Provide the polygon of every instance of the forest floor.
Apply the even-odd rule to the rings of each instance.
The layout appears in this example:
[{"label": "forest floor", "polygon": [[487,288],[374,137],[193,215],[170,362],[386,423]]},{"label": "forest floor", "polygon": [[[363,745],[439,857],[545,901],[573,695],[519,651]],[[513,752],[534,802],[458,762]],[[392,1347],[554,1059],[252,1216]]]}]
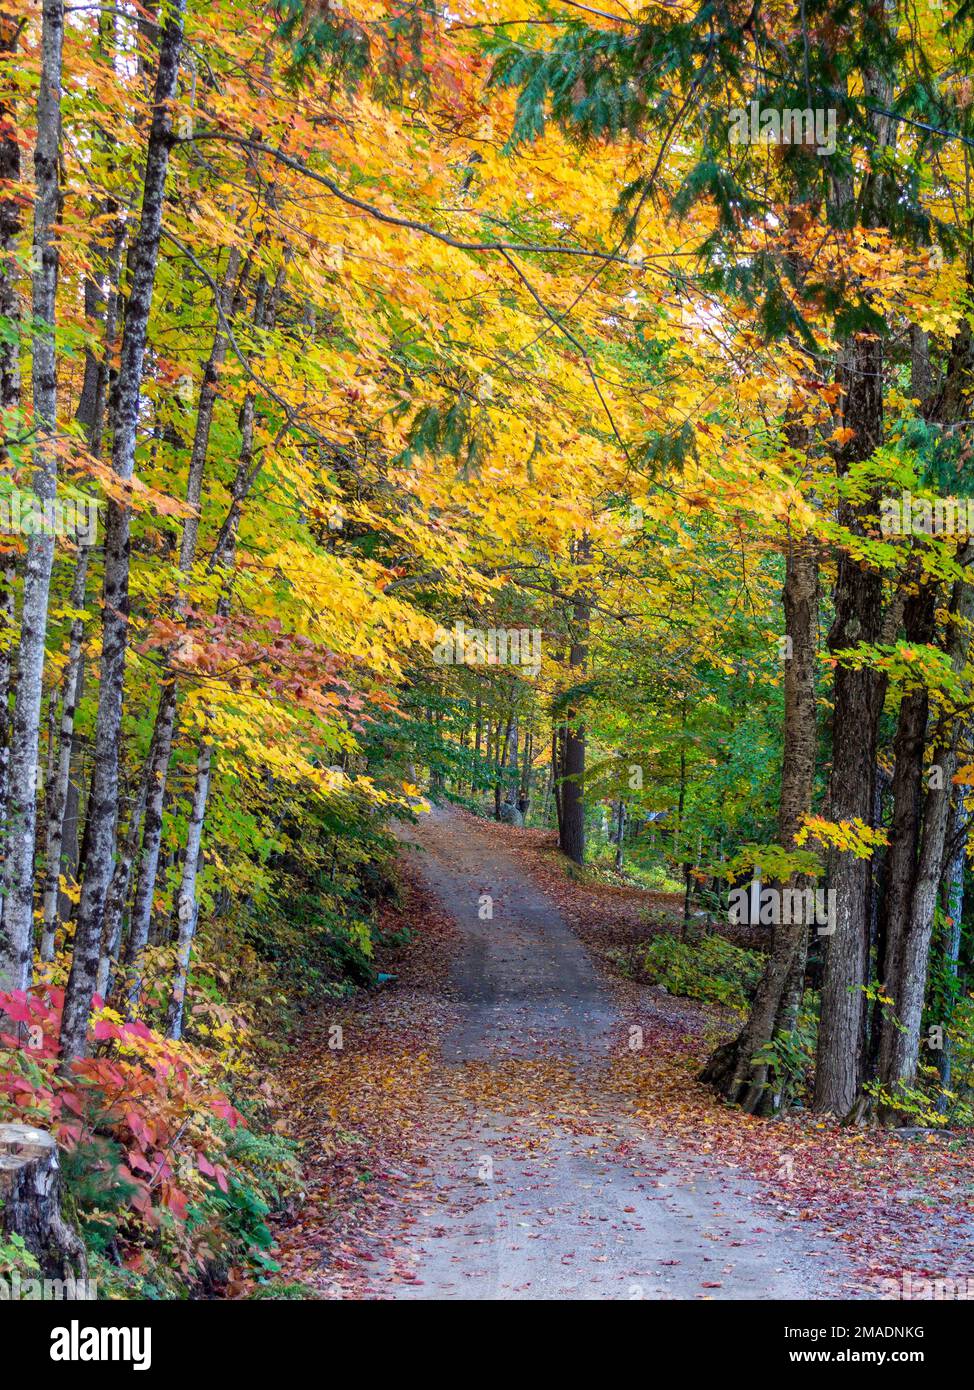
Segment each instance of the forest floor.
[{"label": "forest floor", "polygon": [[923,1296],[925,1279],[974,1280],[974,1140],[968,1135],[897,1136],[835,1125],[800,1111],[776,1123],[755,1119],[721,1104],[694,1077],[712,1046],[735,1029],[734,1014],[628,981],[617,970],[618,952],[672,920],[673,898],[570,878],[549,834],[501,826],[455,810],[439,809],[401,831],[405,900],[384,910],[386,934],[410,928],[412,939],[380,962],[397,982],[337,1004],[314,1019],[286,1064],[287,1124],[304,1144],[309,1197],[276,1231],[281,1280],[310,1287],[322,1298],[818,1299],[890,1297],[883,1280],[909,1278],[908,1296]]}]

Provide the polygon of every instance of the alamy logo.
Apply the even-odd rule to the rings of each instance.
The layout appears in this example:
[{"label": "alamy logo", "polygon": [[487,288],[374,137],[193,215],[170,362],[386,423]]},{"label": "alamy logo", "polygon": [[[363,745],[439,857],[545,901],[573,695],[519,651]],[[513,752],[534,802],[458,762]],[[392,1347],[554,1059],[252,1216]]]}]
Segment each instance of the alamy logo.
[{"label": "alamy logo", "polygon": [[919,1276],[909,1271],[904,1271],[900,1279],[886,1278],[878,1281],[879,1298],[912,1301],[974,1301],[974,1275],[951,1273],[941,1277]]},{"label": "alamy logo", "polygon": [[77,1320],[72,1320],[69,1326],[55,1327],[51,1333],[50,1359],[54,1361],[111,1362],[131,1362],[134,1370],[143,1371],[151,1367],[151,1328],[107,1327],[81,1326]]},{"label": "alamy logo", "polygon": [[541,668],[541,656],[542,634],[540,629],[520,629],[492,628],[485,630],[466,628],[462,621],[457,621],[452,630],[438,628],[433,655],[434,662],[439,665],[506,665],[518,667],[527,675],[537,676]]},{"label": "alamy logo", "polygon": [[729,137],[732,144],[760,144],[795,145],[812,147],[819,156],[834,154],[836,147],[836,110],[832,108],[776,109],[761,107],[759,102],[753,101],[745,108],[732,109]]},{"label": "alamy logo", "polygon": [[90,546],[95,544],[99,502],[86,498],[54,498],[40,499],[34,492],[15,489],[0,498],[0,532],[8,534],[32,535],[41,534],[66,537],[76,542]]},{"label": "alamy logo", "polygon": [[[71,1279],[22,1279],[15,1270],[9,1277],[0,1278],[0,1301],[92,1301],[97,1299],[97,1280]],[[27,1047],[40,1046],[28,1035]]]},{"label": "alamy logo", "polygon": [[918,535],[939,536],[944,535],[965,537],[974,534],[974,498],[961,498],[951,497],[931,499],[913,497],[909,491],[904,491],[901,498],[885,497],[880,500],[880,525],[883,536]]},{"label": "alamy logo", "polygon": [[836,889],[784,888],[763,885],[755,879],[750,885],[736,888],[729,893],[729,921],[736,925],[743,924],[776,926],[784,924],[816,926],[818,935],[833,935],[836,927]]}]

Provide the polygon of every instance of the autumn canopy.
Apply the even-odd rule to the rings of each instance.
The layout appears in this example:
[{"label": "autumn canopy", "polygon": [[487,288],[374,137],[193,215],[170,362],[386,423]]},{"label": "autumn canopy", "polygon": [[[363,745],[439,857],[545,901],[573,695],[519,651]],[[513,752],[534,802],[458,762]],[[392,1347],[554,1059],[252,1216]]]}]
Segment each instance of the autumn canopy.
[{"label": "autumn canopy", "polygon": [[557,842],[570,881],[643,892],[650,918],[610,966],[725,1010],[682,1081],[758,1116],[801,1108],[862,1130],[965,1128],[974,1122],[966,799],[974,778],[972,420],[974,416],[974,22],[968,4],[662,3],[372,0],[168,0],[80,6],[0,0],[0,1119],[49,1129],[59,1142],[90,1261],[116,1267],[125,1292],[195,1287],[218,1267],[246,1288],[273,1267],[267,1217],[300,1185],[273,1089],[286,1040],[327,1001],[386,984],[396,832],[440,806]]}]

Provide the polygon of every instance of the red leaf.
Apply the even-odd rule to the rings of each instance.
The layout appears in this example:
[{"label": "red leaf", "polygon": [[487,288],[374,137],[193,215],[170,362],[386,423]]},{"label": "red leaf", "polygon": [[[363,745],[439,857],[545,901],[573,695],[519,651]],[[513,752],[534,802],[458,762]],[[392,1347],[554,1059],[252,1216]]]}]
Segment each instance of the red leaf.
[{"label": "red leaf", "polygon": [[0,1009],[16,1022],[29,1022],[33,1016],[33,1012],[30,1006],[30,1001],[24,991],[18,990],[7,993],[0,994]]}]

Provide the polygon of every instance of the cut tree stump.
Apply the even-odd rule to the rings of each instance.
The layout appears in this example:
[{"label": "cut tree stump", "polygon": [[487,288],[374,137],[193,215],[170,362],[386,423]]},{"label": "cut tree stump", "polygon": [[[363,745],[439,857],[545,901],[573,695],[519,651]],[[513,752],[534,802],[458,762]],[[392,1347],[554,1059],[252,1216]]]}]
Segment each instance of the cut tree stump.
[{"label": "cut tree stump", "polygon": [[87,1281],[87,1262],[85,1248],[76,1231],[65,1221],[60,1208],[60,1173],[56,1142],[47,1131],[18,1123],[0,1123],[0,1238],[16,1234],[22,1237],[26,1247],[37,1259],[43,1279]]}]

